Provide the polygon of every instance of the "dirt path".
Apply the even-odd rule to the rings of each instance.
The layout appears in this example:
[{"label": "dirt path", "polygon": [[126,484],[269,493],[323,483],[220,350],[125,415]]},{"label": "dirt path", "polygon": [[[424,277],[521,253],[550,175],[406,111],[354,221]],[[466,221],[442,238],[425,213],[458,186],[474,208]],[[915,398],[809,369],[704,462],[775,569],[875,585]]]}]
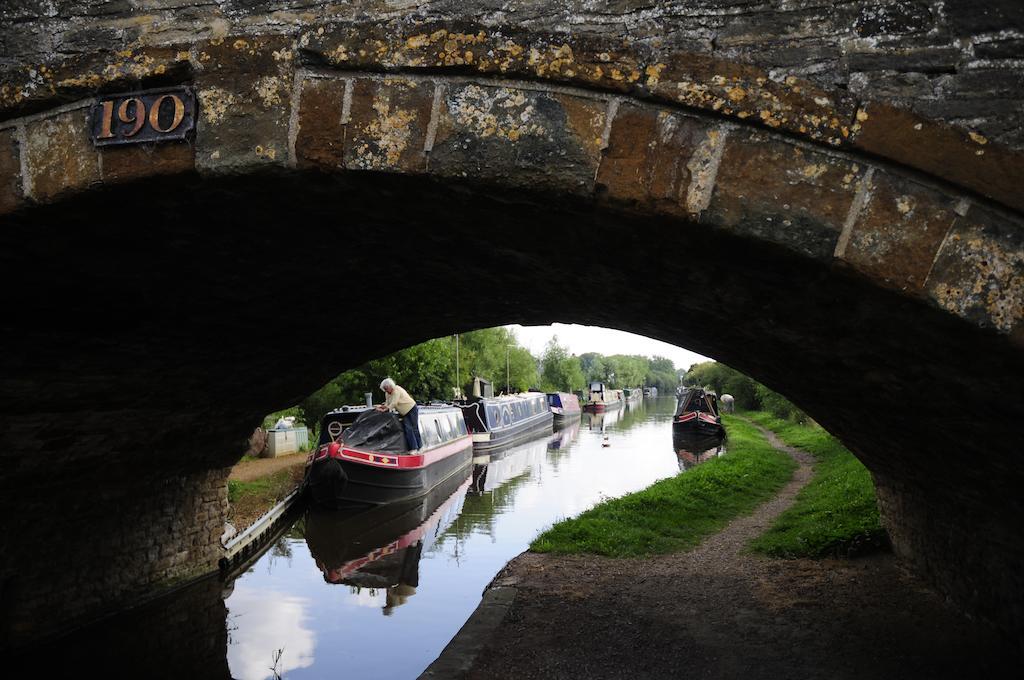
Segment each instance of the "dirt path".
[{"label": "dirt path", "polygon": [[247,482],[271,475],[281,470],[304,464],[307,455],[304,451],[274,458],[260,458],[255,460],[242,462],[235,465],[229,476],[229,480]]},{"label": "dirt path", "polygon": [[740,518],[690,552],[640,560],[524,553],[509,564],[494,583],[518,588],[515,602],[467,676],[478,679],[513,678],[854,678],[899,677],[903,678],[980,677],[1010,667],[1014,660],[1004,641],[986,627],[966,621],[912,577],[903,572],[889,554],[851,560],[773,560],[746,552],[746,544],[786,509],[811,475],[811,456],[782,445],[772,433],[765,433],[773,445],[792,455],[801,464],[793,479],[780,493],[749,516]]}]

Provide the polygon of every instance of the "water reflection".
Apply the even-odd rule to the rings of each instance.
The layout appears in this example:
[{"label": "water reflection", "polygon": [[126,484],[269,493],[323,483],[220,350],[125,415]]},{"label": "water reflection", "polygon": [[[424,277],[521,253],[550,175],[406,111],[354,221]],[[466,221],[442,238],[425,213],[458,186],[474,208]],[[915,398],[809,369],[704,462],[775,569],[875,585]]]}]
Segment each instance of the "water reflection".
[{"label": "water reflection", "polygon": [[438,537],[446,531],[461,511],[466,492],[472,480],[469,466],[438,486],[429,494],[417,502],[384,505],[356,514],[311,510],[306,515],[305,537],[311,555],[327,583],[347,585],[358,599],[365,589],[370,602],[379,603],[378,590],[384,593],[382,612],[387,616],[414,595],[419,584],[419,563],[424,550],[429,551]]},{"label": "water reflection", "polygon": [[[604,414],[585,414],[582,422],[482,460],[429,498],[403,507],[386,506],[358,514],[306,515],[231,584],[212,579],[153,606],[126,615],[88,631],[79,631],[59,643],[60,654],[36,653],[31,668],[46,670],[47,664],[62,666],[67,672],[31,674],[73,677],[95,668],[123,670],[145,678],[273,678],[274,670],[289,679],[340,677],[365,678],[415,678],[433,661],[477,606],[484,588],[507,561],[523,551],[540,531],[561,518],[576,515],[601,500],[644,488],[655,481],[678,473],[677,460],[664,449],[675,403],[672,396]],[[601,446],[607,436],[613,446]]]},{"label": "water reflection", "polygon": [[726,437],[704,437],[673,433],[673,446],[676,452],[679,468],[682,472],[712,458],[720,456],[726,453]]}]

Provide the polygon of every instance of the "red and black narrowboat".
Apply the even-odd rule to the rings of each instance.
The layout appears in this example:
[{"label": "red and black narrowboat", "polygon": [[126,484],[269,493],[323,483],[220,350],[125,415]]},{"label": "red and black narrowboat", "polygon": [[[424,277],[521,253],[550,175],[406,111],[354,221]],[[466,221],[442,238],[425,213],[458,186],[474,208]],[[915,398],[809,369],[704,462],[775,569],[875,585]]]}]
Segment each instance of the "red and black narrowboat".
[{"label": "red and black narrowboat", "polygon": [[460,410],[456,406],[419,406],[419,425],[423,446],[416,452],[408,452],[401,423],[394,414],[367,409],[346,427],[347,412],[335,411],[324,416],[318,446],[308,457],[304,488],[314,506],[333,509],[399,502],[420,497],[467,466],[472,460],[473,443]]},{"label": "red and black narrowboat", "polygon": [[583,408],[587,411],[597,413],[601,413],[616,408],[622,407],[623,403],[623,390],[611,389],[601,382],[591,382],[589,389],[589,397]]},{"label": "red and black narrowboat", "polygon": [[582,410],[576,395],[567,393],[546,393],[548,405],[553,417],[553,426],[557,429],[579,421],[582,415]]},{"label": "red and black narrowboat", "polygon": [[720,437],[725,435],[725,430],[721,423],[721,418],[718,410],[717,397],[713,392],[707,392],[699,388],[686,388],[680,393],[675,414],[673,418],[673,434]]}]

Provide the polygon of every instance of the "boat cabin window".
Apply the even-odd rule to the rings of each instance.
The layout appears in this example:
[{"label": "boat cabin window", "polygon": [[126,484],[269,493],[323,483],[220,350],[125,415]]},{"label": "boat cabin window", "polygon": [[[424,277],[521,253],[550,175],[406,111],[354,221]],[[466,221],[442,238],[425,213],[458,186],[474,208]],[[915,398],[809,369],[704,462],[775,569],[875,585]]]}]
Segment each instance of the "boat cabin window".
[{"label": "boat cabin window", "polygon": [[440,437],[436,422],[436,416],[432,415],[420,419],[420,430],[424,446],[435,446],[440,443]]},{"label": "boat cabin window", "polygon": [[464,420],[458,417],[458,415],[453,413],[454,414],[449,414],[449,420],[451,424],[453,433],[455,437],[467,434],[465,426]]}]

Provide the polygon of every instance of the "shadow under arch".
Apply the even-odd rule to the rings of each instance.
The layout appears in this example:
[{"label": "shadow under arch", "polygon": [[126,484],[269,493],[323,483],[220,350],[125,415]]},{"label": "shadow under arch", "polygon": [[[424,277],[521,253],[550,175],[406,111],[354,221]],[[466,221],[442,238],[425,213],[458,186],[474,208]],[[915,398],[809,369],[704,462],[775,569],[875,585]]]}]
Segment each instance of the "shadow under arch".
[{"label": "shadow under arch", "polygon": [[[1024,471],[1017,455],[1016,426],[1024,412],[1016,395],[1024,361],[1010,338],[952,315],[919,297],[903,294],[828,259],[702,218],[698,221],[532,182],[529,186],[425,175],[276,168],[223,176],[186,173],[101,187],[9,216],[0,237],[3,286],[17,295],[16,311],[5,317],[8,345],[2,359],[8,445],[0,489],[7,516],[37,520],[14,533],[2,567],[5,576],[50,559],[37,540],[48,531],[83,558],[75,581],[109,569],[107,560],[87,555],[92,545],[105,557],[134,553],[138,546],[112,545],[108,532],[150,501],[147,487],[231,465],[240,455],[240,436],[265,413],[303,397],[345,368],[432,337],[504,323],[543,324],[558,321],[618,328],[684,346],[727,363],[786,395],[845,442],[874,473],[886,522],[897,548],[949,595],[1008,627],[1020,626],[1020,613],[1007,604],[1024,590],[1016,571],[1021,549],[1018,492]],[[37,601],[32,576],[21,576],[7,603],[34,630],[39,603],[71,589],[72,580],[55,579]],[[190,506],[169,508],[167,515],[189,522]],[[218,517],[209,517],[208,534],[219,537]]]}]

